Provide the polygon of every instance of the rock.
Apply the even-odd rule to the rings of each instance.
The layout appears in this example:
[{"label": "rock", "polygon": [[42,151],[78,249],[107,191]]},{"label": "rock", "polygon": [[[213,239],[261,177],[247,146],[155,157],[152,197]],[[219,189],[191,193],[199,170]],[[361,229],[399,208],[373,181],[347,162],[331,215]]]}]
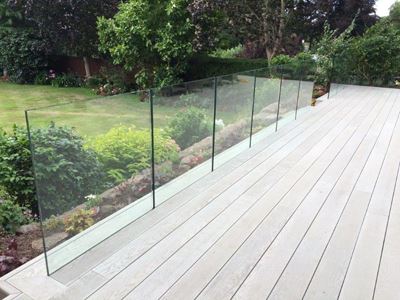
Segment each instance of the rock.
[{"label": "rock", "polygon": [[[68,234],[64,232],[58,232],[60,233],[55,233],[49,236],[45,237],[45,242],[47,250],[48,249],[50,249],[57,245],[68,238]],[[43,243],[42,239],[36,239],[38,240],[34,240],[31,245],[34,250],[41,251],[43,250]]]},{"label": "rock", "polygon": [[40,225],[37,223],[32,223],[30,224],[21,226],[21,227],[17,229],[16,233],[19,234],[25,234],[36,231],[40,230]]},{"label": "rock", "polygon": [[103,215],[110,215],[116,211],[114,206],[110,205],[105,205],[100,207],[100,213]]}]

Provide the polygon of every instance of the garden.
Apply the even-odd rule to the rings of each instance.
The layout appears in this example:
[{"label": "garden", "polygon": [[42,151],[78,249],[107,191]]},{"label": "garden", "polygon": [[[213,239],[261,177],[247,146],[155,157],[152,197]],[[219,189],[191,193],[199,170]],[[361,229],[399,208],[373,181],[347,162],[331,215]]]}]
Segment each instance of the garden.
[{"label": "garden", "polygon": [[[310,105],[312,100],[328,92],[332,82],[396,87],[400,74],[400,4],[396,3],[392,8],[390,16],[382,19],[373,16],[375,0],[361,6],[352,1],[349,10],[342,7],[331,8],[317,3],[294,4],[276,0],[269,3],[228,0],[219,1],[199,0],[156,1],[134,0],[122,2],[115,0],[56,1],[50,4],[45,1],[24,1],[0,0],[0,69],[3,73],[0,87],[0,277],[34,257],[82,234],[87,229],[110,218],[117,213],[197,167],[213,162],[214,157],[261,132],[277,121],[277,111],[284,115]],[[63,264],[53,262],[50,274]],[[154,204],[149,200],[147,210],[152,209]],[[270,9],[276,5],[282,10]]]}]

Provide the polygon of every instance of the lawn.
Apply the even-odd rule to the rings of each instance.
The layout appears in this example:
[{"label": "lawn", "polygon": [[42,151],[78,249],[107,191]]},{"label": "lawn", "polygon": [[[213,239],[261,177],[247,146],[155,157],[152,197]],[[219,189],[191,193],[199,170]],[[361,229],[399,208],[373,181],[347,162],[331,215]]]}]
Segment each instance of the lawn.
[{"label": "lawn", "polygon": [[[0,82],[0,127],[8,130],[12,128],[13,124],[25,126],[25,118],[24,111],[28,109],[39,108],[29,112],[29,119],[31,127],[35,128],[44,126],[53,121],[59,125],[66,125],[74,127],[82,134],[90,136],[96,135],[107,131],[114,126],[122,124],[142,128],[150,128],[150,121],[149,104],[145,102],[141,102],[137,96],[133,94],[126,94],[109,97],[100,97],[94,94],[90,89],[82,88],[56,88],[49,86],[21,85]],[[164,127],[176,112],[176,108],[163,106],[157,107],[155,115],[155,124],[159,127]]]},{"label": "lawn", "polygon": [[[32,128],[42,127],[54,122],[58,125],[64,125],[76,128],[79,133],[85,136],[94,136],[106,132],[114,126],[121,125],[134,126],[141,129],[150,129],[150,110],[148,102],[141,102],[138,96],[131,93],[108,97],[98,97],[92,90],[85,88],[57,88],[49,86],[22,85],[0,82],[0,128],[10,130],[14,123],[24,127],[26,124],[24,111],[29,109],[29,123]],[[165,127],[180,109],[172,105],[154,105],[154,123],[157,128]],[[217,117],[223,119],[226,125],[232,123],[243,117],[247,119],[250,107],[243,108],[234,104],[231,109],[224,110],[219,107]],[[229,94],[222,91],[220,99],[229,97],[241,99],[245,96],[232,90]],[[210,99],[208,114],[212,120],[212,103]],[[231,99],[232,105],[235,99]]]}]

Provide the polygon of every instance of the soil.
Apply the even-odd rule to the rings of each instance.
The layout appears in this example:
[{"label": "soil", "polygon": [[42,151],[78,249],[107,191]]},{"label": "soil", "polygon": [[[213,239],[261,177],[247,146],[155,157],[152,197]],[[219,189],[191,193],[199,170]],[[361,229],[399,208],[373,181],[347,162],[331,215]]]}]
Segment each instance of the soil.
[{"label": "soil", "polygon": [[42,251],[33,249],[31,245],[33,241],[38,239],[42,237],[42,234],[40,230],[36,230],[26,234],[16,235],[11,235],[0,231],[0,255],[5,251],[7,247],[10,243],[12,239],[16,239],[17,245],[18,245],[17,249],[18,257],[21,259],[25,259],[30,260],[34,258],[42,253]]}]

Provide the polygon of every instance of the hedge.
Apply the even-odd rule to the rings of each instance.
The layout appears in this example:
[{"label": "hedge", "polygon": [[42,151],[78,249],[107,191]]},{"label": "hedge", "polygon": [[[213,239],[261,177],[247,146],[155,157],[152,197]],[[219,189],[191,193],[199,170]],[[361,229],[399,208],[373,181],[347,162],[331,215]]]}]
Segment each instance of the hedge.
[{"label": "hedge", "polygon": [[264,68],[268,67],[268,59],[252,59],[230,58],[218,58],[206,56],[196,56],[190,60],[189,64],[189,68],[185,76],[184,80],[187,81],[202,79],[207,78],[224,75],[232,74],[240,72]]}]

